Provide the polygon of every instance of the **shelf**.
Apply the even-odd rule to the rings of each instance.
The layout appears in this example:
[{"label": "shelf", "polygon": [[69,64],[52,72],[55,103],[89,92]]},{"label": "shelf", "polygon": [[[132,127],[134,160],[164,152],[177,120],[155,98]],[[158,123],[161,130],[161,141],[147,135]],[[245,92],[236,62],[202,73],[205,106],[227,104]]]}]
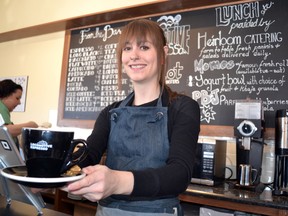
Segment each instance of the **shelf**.
[{"label": "shelf", "polygon": [[78,206],[93,210],[96,210],[97,208],[97,203],[95,203],[85,200],[75,200],[67,198],[62,198],[61,201],[63,203],[67,203],[75,205],[73,206]]}]

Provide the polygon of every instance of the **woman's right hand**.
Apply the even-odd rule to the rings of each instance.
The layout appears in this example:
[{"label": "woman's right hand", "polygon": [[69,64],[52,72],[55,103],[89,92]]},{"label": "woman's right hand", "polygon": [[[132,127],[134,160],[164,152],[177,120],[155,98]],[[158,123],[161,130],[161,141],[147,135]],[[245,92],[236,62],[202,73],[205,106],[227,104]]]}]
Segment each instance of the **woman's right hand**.
[{"label": "woman's right hand", "polygon": [[36,123],[37,122],[32,121],[28,121],[30,122],[27,122],[27,126],[24,127],[36,128],[40,126]]},{"label": "woman's right hand", "polygon": [[97,165],[93,166],[90,166],[82,169],[82,172],[86,174],[84,178],[75,182],[69,184],[63,189],[75,195],[81,195],[85,198],[93,202],[95,202],[99,200],[107,197],[114,194],[119,194],[128,195],[132,192],[134,184],[134,177],[132,173],[127,171],[119,171],[110,169],[106,166],[102,165]]}]

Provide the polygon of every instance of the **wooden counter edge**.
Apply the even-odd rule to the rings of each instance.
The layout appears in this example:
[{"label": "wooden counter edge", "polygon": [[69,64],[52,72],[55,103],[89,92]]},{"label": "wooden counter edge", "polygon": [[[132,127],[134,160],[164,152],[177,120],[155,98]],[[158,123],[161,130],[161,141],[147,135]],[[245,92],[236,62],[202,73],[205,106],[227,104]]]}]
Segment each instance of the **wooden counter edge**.
[{"label": "wooden counter edge", "polygon": [[179,197],[180,200],[185,202],[204,205],[214,207],[223,208],[232,210],[245,212],[254,213],[262,215],[270,215],[272,216],[279,215],[281,216],[288,215],[288,211],[286,210],[281,209],[262,206],[253,205],[240,203],[229,201],[219,200],[217,199],[194,196],[186,194],[180,194]]}]

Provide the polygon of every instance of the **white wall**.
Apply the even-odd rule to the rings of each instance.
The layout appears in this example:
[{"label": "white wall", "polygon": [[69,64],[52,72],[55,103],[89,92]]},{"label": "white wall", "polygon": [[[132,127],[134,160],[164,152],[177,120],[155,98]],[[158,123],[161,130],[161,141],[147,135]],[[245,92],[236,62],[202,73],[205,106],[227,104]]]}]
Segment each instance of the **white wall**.
[{"label": "white wall", "polygon": [[[28,83],[26,107],[25,112],[12,112],[11,116],[14,123],[18,123],[33,120],[40,124],[49,121],[56,128],[61,70],[64,41],[64,31],[0,43],[0,62],[1,68],[0,76],[28,76]],[[114,10],[135,5],[151,3],[156,0],[135,0],[131,1],[127,0],[106,0],[104,5],[103,1],[95,0],[36,0],[27,0],[23,1],[15,0],[0,0],[0,33],[59,20],[105,11]],[[75,137],[84,138],[90,134],[91,130],[74,128],[76,133]]]},{"label": "white wall", "polygon": [[[104,1],[98,0],[32,0],[0,0],[0,18],[1,22],[0,28],[0,32],[5,32],[30,26],[32,26],[55,21],[60,20],[64,20],[68,18],[74,17],[78,17],[84,15],[125,8],[137,5],[146,4],[153,2],[157,2],[157,0],[106,0]],[[158,0],[159,2],[164,0]]]}]

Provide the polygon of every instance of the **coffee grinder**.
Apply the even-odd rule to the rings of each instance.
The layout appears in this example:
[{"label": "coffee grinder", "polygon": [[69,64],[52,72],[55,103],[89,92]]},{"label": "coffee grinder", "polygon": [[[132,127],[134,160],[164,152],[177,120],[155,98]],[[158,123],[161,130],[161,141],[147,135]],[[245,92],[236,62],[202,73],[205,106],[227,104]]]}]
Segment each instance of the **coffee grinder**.
[{"label": "coffee grinder", "polygon": [[288,124],[288,109],[284,109],[282,110],[277,110],[276,112],[275,133],[275,166],[274,187],[274,194],[277,195],[288,195]]},{"label": "coffee grinder", "polygon": [[238,184],[236,185],[241,185],[242,177],[243,179],[242,173],[239,173],[240,167],[243,167],[243,165],[247,165],[257,172],[251,173],[253,181],[247,185],[246,183],[245,186],[249,186],[249,188],[253,188],[257,186],[260,182],[262,161],[264,140],[263,137],[263,126],[264,120],[263,116],[262,103],[260,100],[252,100],[248,99],[246,100],[240,100],[236,101],[235,106],[234,134],[236,138],[236,158],[237,174],[236,176]]}]

